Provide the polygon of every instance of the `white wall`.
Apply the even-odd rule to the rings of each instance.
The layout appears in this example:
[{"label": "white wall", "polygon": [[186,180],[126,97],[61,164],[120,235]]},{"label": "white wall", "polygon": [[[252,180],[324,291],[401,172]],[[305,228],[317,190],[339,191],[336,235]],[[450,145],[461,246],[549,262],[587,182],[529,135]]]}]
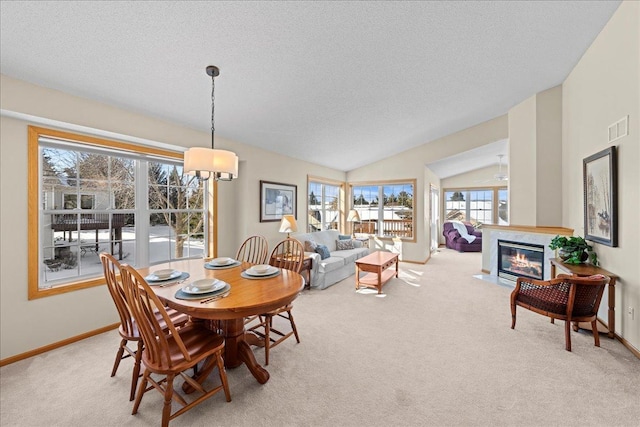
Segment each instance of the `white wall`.
[{"label": "white wall", "polygon": [[[32,350],[118,322],[117,314],[106,287],[100,286],[29,301],[27,297],[27,259],[29,251],[37,251],[37,244],[27,241],[27,127],[30,121],[13,118],[14,113],[30,115],[173,145],[192,145],[209,146],[211,134],[197,131],[56,91],[36,86],[1,75],[0,107],[7,113],[0,117],[0,247],[0,360]],[[306,184],[307,174],[343,181],[346,175],[342,172],[297,160],[216,137],[216,147],[235,150],[241,159],[240,179],[231,183],[219,182],[219,254],[234,255],[241,241],[249,234],[258,233],[265,235],[272,245],[283,236],[277,232],[278,223],[259,223],[259,179],[298,185],[298,218],[305,218]],[[306,227],[304,219],[299,226]]]},{"label": "white wall", "polygon": [[[636,348],[640,348],[640,216],[639,185],[640,148],[638,118],[640,114],[639,53],[640,3],[625,1],[565,81],[562,88],[562,226],[575,229],[577,234],[583,234],[582,159],[606,147],[606,126],[629,114],[629,136],[615,143],[619,148],[619,248],[597,245],[596,249],[604,267],[621,276],[616,296],[618,332]],[[536,124],[529,119],[537,114],[534,99],[525,102],[505,115],[347,173],[291,159],[221,138],[217,139],[217,147],[235,150],[241,159],[239,180],[219,185],[219,255],[234,253],[242,238],[253,233],[264,234],[272,244],[280,238],[276,223],[259,223],[259,179],[298,185],[298,218],[304,218],[307,174],[342,181],[374,181],[398,179],[417,179],[416,194],[423,199],[416,203],[417,241],[403,246],[403,259],[422,262],[429,257],[429,235],[428,194],[430,182],[441,189],[440,181],[424,164],[509,137],[509,130],[535,142]],[[28,122],[3,116],[0,120],[0,289],[0,355],[2,359],[93,330],[118,321],[106,288],[98,287],[31,301],[27,300],[27,253],[37,247],[27,241],[26,129]],[[2,109],[76,124],[170,144],[208,146],[210,134],[190,129],[0,76],[0,105]],[[510,146],[510,175],[512,224],[535,225],[536,215],[529,216],[526,198],[517,196],[514,191],[531,192],[532,184],[525,170],[529,160],[537,155],[534,142]],[[635,307],[635,321],[625,313],[628,306]]]},{"label": "white wall", "polygon": [[[624,116],[629,115],[629,135],[613,143],[618,147],[618,226],[619,247],[614,248],[599,244],[594,245],[602,267],[620,276],[619,284],[616,288],[616,331],[636,348],[640,349],[640,135],[640,3],[636,1],[624,1],[567,78],[563,84],[563,148],[562,152],[563,188],[563,226],[574,229],[576,235],[584,235],[583,194],[583,159],[610,146],[607,141],[607,127]],[[629,307],[635,308],[635,319],[626,313]],[[600,307],[606,307],[606,298]]]},{"label": "white wall", "polygon": [[426,164],[503,139],[508,138],[507,116],[504,115],[453,134],[433,141],[347,173],[347,182],[353,182],[374,181],[417,178],[416,196],[420,198],[414,206],[417,223],[416,231],[417,239],[415,243],[403,242],[402,247],[402,259],[407,261],[424,262],[429,258],[430,240],[430,221],[428,209],[429,185],[433,184],[437,189],[442,187],[439,178],[425,166]]},{"label": "white wall", "polygon": [[557,226],[562,220],[562,211],[558,208],[562,201],[562,170],[561,166],[562,128],[562,93],[561,86],[556,86],[532,96],[509,110],[509,134],[510,154],[509,158],[511,170],[509,199],[511,207],[510,224],[533,226]]},{"label": "white wall", "polygon": [[562,204],[562,178],[562,90],[560,85],[537,94],[536,101],[536,189],[535,197],[536,201],[536,226],[556,226],[562,222],[562,210],[557,208]]},{"label": "white wall", "polygon": [[[508,185],[508,181],[501,181],[494,179],[494,176],[499,173],[500,169],[499,165],[493,165],[446,178],[441,180],[441,185],[442,189],[465,188],[481,188],[504,187]],[[507,166],[503,164],[502,167],[502,173],[508,175],[509,171]]]}]

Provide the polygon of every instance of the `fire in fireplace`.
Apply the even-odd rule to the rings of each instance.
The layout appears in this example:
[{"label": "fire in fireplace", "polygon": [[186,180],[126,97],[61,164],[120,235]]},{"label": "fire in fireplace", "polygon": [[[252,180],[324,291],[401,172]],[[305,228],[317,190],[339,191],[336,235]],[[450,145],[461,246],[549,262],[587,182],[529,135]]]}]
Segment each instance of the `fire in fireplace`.
[{"label": "fire in fireplace", "polygon": [[544,246],[534,244],[502,240],[498,240],[498,276],[512,281],[516,281],[518,277],[524,277],[542,280],[544,276]]}]

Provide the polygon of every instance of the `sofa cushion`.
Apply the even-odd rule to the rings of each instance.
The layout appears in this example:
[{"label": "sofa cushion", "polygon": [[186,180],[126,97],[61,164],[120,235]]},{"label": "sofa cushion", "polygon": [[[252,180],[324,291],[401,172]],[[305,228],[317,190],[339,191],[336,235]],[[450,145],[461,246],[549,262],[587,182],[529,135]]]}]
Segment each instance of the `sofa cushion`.
[{"label": "sofa cushion", "polygon": [[326,245],[317,245],[315,249],[315,252],[320,254],[322,260],[329,258],[332,255]]},{"label": "sofa cushion", "polygon": [[[326,273],[337,270],[344,267],[345,263],[344,257],[340,256],[332,256],[331,257],[321,260],[318,267],[318,271],[321,273]],[[355,267],[354,270],[355,272]]]},{"label": "sofa cushion", "polygon": [[353,263],[358,259],[367,254],[368,254],[368,250],[360,248],[356,248],[352,249],[332,252],[332,257],[338,258],[342,258],[344,260],[344,264]]},{"label": "sofa cushion", "polygon": [[337,240],[336,243],[336,250],[340,251],[343,250],[354,249],[354,245],[353,241],[350,239],[348,240]]},{"label": "sofa cushion", "polygon": [[352,236],[348,235],[339,234],[338,239],[341,240],[349,240],[352,238],[350,237]]},{"label": "sofa cushion", "polygon": [[305,240],[304,243],[304,248],[306,252],[315,252],[317,247],[317,243],[313,240],[311,239],[309,240]]}]

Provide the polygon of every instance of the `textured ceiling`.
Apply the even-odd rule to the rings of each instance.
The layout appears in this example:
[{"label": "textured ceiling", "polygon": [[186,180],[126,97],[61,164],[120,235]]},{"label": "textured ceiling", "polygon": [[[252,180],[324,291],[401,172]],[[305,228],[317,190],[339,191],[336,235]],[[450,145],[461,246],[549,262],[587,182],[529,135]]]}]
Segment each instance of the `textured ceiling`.
[{"label": "textured ceiling", "polygon": [[561,83],[615,11],[621,1],[357,2],[191,2],[187,1],[91,2],[1,1],[0,6],[0,71],[5,75],[118,106],[205,131],[210,128],[210,79],[205,72],[206,65],[217,65],[222,72],[216,80],[216,135],[345,171],[353,169],[506,113],[509,108],[538,92]]}]

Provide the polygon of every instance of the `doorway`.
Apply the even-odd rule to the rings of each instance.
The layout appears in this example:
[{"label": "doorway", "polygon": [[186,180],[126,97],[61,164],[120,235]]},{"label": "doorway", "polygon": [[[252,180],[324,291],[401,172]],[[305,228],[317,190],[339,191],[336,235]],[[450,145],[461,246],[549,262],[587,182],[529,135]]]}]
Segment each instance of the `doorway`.
[{"label": "doorway", "polygon": [[430,183],[430,204],[429,208],[430,212],[430,228],[431,240],[430,249],[431,253],[436,252],[438,248],[439,244],[439,233],[440,225],[439,214],[440,210],[439,203],[439,189],[434,186]]}]

